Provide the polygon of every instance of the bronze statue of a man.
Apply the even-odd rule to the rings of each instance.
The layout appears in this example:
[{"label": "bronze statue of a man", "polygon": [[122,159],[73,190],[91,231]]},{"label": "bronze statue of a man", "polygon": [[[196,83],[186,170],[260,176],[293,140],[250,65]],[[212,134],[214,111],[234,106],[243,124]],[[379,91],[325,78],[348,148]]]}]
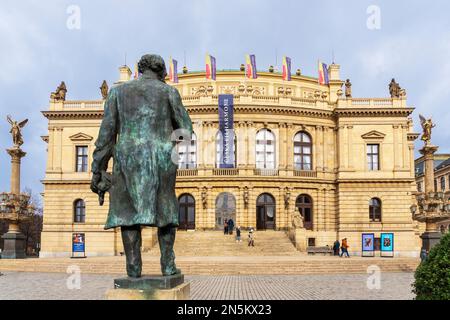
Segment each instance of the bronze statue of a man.
[{"label": "bronze statue of a man", "polygon": [[[142,77],[112,87],[106,99],[104,114],[93,156],[92,171],[93,175],[91,185],[92,191],[100,194],[109,188],[110,198],[110,206],[105,229],[121,227],[121,231],[126,258],[127,273],[129,277],[140,277],[142,269],[141,248],[141,226],[149,226],[158,227],[158,237],[161,254],[161,271],[164,276],[174,275],[181,272],[176,268],[173,247],[175,239],[176,228],[179,224],[177,199],[175,193],[175,185],[177,164],[172,161],[172,154],[175,143],[171,137],[175,129],[185,129],[189,134],[189,140],[192,133],[192,123],[183,105],[178,91],[163,81],[167,74],[164,61],[160,55],[143,55],[138,64],[138,70]],[[110,157],[114,158],[112,177],[104,182]]]}]

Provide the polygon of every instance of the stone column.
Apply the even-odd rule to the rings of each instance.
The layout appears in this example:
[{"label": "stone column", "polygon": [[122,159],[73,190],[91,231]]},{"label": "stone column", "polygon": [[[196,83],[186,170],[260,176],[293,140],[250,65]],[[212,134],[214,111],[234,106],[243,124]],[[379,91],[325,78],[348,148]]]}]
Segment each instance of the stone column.
[{"label": "stone column", "polygon": [[[4,243],[4,249],[1,255],[2,259],[10,259],[25,258],[26,255],[25,250],[25,236],[20,232],[18,224],[18,212],[13,219],[9,220],[9,228],[7,233],[2,236]],[[10,181],[11,185],[11,193],[18,195],[20,194],[20,172],[21,158],[27,154],[22,151],[20,147],[16,146],[10,149],[7,149],[8,154],[11,156],[11,166],[12,164]]]},{"label": "stone column", "polygon": [[293,125],[292,123],[288,123],[287,126],[287,134],[286,132],[287,138],[287,160],[286,158],[287,165],[287,169],[289,170],[293,170],[294,166],[293,165],[294,161],[293,148],[293,140],[294,136],[293,129]]},{"label": "stone column", "polygon": [[13,147],[15,148],[7,149],[8,154],[11,156],[11,163],[12,167],[11,174],[11,181],[10,179],[11,185],[11,193],[18,194],[16,195],[20,194],[20,172],[21,158],[25,156],[27,154],[18,147]]},{"label": "stone column", "polygon": [[438,146],[434,146],[428,145],[419,150],[420,153],[424,156],[425,172],[424,178],[425,182],[425,193],[432,192],[434,192],[434,153],[438,150]]},{"label": "stone column", "polygon": [[351,170],[353,169],[353,156],[354,158],[353,149],[353,133],[352,131],[353,127],[352,125],[348,125],[347,128],[347,140],[348,138],[347,147],[347,153],[346,157],[347,161],[347,168]]}]

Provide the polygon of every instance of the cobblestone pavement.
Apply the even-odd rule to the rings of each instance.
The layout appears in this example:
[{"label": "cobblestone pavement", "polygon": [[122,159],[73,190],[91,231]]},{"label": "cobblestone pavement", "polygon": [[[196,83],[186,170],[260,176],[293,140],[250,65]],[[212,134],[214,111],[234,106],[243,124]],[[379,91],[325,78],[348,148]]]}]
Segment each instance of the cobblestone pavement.
[{"label": "cobblestone pavement", "polygon": [[[292,299],[296,300],[311,299],[412,299],[411,286],[413,279],[413,273],[381,273],[380,289],[368,289],[367,284],[368,274],[330,275],[262,276],[185,276],[186,281],[191,281],[191,296],[192,300],[213,299],[263,299]],[[0,279],[0,300],[19,299],[102,299],[106,290],[111,288],[115,275],[99,275],[89,274],[81,275],[81,282],[80,289],[76,289],[78,281],[74,281],[73,275],[57,273],[38,273],[4,272]],[[67,283],[73,288],[69,290]]]}]

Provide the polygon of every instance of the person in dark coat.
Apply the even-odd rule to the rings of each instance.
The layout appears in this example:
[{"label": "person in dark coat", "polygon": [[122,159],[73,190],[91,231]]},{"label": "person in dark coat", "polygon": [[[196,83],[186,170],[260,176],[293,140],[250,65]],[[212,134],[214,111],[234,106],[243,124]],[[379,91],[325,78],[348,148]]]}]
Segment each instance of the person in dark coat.
[{"label": "person in dark coat", "polygon": [[339,240],[336,240],[333,245],[333,248],[334,256],[338,256],[339,254],[340,244]]},{"label": "person in dark coat", "polygon": [[175,265],[175,256],[173,250],[176,228],[179,224],[178,203],[175,191],[175,184],[178,158],[172,156],[176,146],[174,134],[178,137],[183,136],[183,140],[190,141],[192,133],[192,122],[182,103],[181,97],[177,89],[165,83],[166,69],[164,61],[160,55],[143,55],[138,64],[139,78],[111,87],[105,103],[103,118],[93,154],[91,190],[98,193],[101,201],[105,183],[103,178],[108,167],[109,159],[114,159],[109,191],[110,195],[109,199],[110,203],[105,229],[120,227],[127,261],[127,272],[130,277],[140,277],[142,266],[140,251],[141,243],[141,226],[158,227],[158,236],[161,252],[161,268],[163,275],[172,275],[180,272]]},{"label": "person in dark coat", "polygon": [[234,224],[234,222],[232,218],[231,217],[228,221],[228,232],[231,236],[233,234]]},{"label": "person in dark coat", "polygon": [[228,234],[228,221],[226,218],[224,221],[224,233],[225,235]]}]

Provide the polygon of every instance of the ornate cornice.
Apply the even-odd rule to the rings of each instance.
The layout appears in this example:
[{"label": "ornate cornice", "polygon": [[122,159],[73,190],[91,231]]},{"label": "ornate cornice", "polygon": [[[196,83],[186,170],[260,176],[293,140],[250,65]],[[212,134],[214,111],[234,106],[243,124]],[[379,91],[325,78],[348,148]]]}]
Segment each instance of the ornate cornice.
[{"label": "ornate cornice", "polygon": [[[398,117],[407,117],[413,112],[414,108],[350,108],[330,110],[316,109],[300,107],[285,106],[277,105],[273,106],[255,105],[234,105],[235,113],[248,114],[259,114],[282,115],[305,116],[319,118],[331,119],[335,117],[385,117],[389,116]],[[42,114],[48,119],[102,119],[103,115],[103,110],[63,110],[61,111],[42,111]],[[218,110],[218,105],[188,105],[186,108],[189,114],[217,114]]]},{"label": "ornate cornice", "polygon": [[50,120],[59,119],[64,119],[68,120],[73,119],[102,119],[103,117],[103,110],[93,110],[89,111],[85,110],[81,110],[71,111],[65,110],[63,111],[42,111],[42,113],[46,118]]},{"label": "ornate cornice", "polygon": [[369,107],[371,108],[340,108],[333,110],[337,117],[346,117],[350,116],[355,117],[368,117],[366,116],[377,117],[391,116],[402,117],[406,117],[410,115],[414,110],[414,108],[375,108]]}]

